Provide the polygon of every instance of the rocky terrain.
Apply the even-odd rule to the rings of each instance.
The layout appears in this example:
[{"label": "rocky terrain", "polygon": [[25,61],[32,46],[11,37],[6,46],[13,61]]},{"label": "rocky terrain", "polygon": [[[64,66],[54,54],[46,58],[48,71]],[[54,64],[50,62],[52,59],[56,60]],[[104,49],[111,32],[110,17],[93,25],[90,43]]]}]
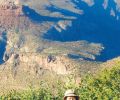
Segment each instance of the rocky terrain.
[{"label": "rocky terrain", "polygon": [[53,83],[55,82],[51,80],[60,79],[65,81],[65,77],[70,74],[74,75],[79,78],[88,72],[92,73],[96,73],[102,66],[101,65],[103,62],[118,56],[120,55],[120,47],[117,45],[120,43],[119,38],[119,34],[120,30],[118,26],[120,25],[120,17],[119,19],[120,13],[120,4],[119,0],[113,1],[115,0],[101,0],[100,2],[96,0],[60,0],[62,1],[56,0],[35,0],[37,1],[29,0],[1,0],[0,3],[0,90],[5,91],[13,89],[25,89],[31,85],[35,87],[39,85],[41,81],[47,81]]}]

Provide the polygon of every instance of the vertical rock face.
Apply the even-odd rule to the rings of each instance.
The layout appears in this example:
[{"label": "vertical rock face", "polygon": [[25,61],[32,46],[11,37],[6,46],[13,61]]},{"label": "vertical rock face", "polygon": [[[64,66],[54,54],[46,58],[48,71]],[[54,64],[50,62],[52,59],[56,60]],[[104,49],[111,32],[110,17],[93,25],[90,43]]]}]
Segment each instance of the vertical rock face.
[{"label": "vertical rock face", "polygon": [[[13,54],[10,58],[6,63],[13,64],[15,64],[17,67],[18,63],[20,68],[20,66],[23,67],[19,69],[21,70],[30,71],[31,73],[35,73],[41,69],[48,70],[54,72],[58,74],[62,74],[62,75],[71,73],[72,72],[71,69],[74,68],[75,64],[72,63],[71,60],[66,57],[62,56],[54,56],[51,58],[52,59],[48,61],[49,57],[50,56],[45,55],[41,55],[36,53],[23,53],[19,54]],[[37,66],[37,70],[36,68]]]},{"label": "vertical rock face", "polygon": [[0,2],[0,9],[6,10],[9,9],[14,10],[12,9],[17,9],[20,5],[19,0],[14,0],[16,1],[10,0],[2,0],[2,2]]},{"label": "vertical rock face", "polygon": [[20,4],[20,0],[0,0],[0,3],[5,4],[11,2],[16,3],[14,4],[18,5]]},{"label": "vertical rock face", "polygon": [[30,25],[28,19],[27,21],[27,17],[25,17],[22,11],[22,5],[19,4],[19,0],[11,1],[12,0],[7,0],[3,2],[0,2],[0,27],[8,30],[9,29],[14,28],[15,29],[19,29],[17,28],[22,29],[29,26],[26,25]]}]

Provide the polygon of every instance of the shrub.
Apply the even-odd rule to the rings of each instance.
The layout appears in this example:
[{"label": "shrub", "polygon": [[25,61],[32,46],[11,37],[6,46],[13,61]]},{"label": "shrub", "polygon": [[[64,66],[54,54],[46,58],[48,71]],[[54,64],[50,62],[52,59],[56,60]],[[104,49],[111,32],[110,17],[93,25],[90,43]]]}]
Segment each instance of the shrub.
[{"label": "shrub", "polygon": [[79,88],[79,92],[81,100],[118,100],[120,95],[120,67],[118,66],[110,70],[108,70],[106,69],[101,72],[96,76],[92,76],[90,75],[85,78],[82,83],[81,87]]},{"label": "shrub", "polygon": [[87,75],[82,81],[80,85],[75,85],[75,84],[71,82],[67,85],[62,85],[58,82],[57,88],[56,95],[54,95],[54,90],[49,88],[41,88],[37,90],[30,89],[29,91],[24,91],[26,92],[19,93],[15,91],[11,91],[8,95],[5,95],[1,96],[0,100],[62,100],[64,95],[65,90],[69,88],[74,88],[79,96],[80,96],[80,100],[119,100],[120,96],[120,65],[118,65],[113,68],[109,70],[107,69],[105,69],[95,76],[91,75]]}]

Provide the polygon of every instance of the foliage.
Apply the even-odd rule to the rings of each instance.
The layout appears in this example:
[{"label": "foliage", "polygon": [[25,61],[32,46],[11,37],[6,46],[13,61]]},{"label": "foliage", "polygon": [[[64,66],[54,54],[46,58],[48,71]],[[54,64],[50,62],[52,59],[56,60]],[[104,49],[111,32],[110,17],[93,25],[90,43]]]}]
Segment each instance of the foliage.
[{"label": "foliage", "polygon": [[65,90],[69,88],[73,88],[75,89],[77,94],[80,96],[80,100],[119,100],[120,98],[120,65],[118,65],[110,69],[105,69],[95,76],[91,75],[87,75],[83,80],[82,78],[81,84],[77,85],[75,85],[73,81],[69,82],[69,84],[62,85],[59,81],[57,87],[57,91],[56,89],[55,91],[53,87],[52,89],[48,87],[45,88],[41,87],[41,88],[37,90],[31,89],[28,91],[24,91],[26,92],[19,93],[15,91],[11,91],[8,95],[5,95],[1,96],[0,100],[62,100],[62,99],[64,95]]},{"label": "foliage", "polygon": [[81,85],[81,88],[79,88],[79,92],[77,93],[80,93],[80,96],[82,100],[119,100],[120,92],[120,66],[116,66],[118,67],[114,67],[113,69],[109,70],[106,69],[99,73],[96,77],[94,75],[94,77],[90,75],[85,78],[87,79],[84,79]]}]

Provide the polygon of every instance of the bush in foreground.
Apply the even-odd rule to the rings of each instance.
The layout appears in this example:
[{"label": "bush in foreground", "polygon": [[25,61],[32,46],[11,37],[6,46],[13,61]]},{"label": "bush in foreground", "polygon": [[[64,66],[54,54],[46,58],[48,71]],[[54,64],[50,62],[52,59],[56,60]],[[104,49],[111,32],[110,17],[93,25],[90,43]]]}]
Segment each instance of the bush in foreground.
[{"label": "bush in foreground", "polygon": [[75,90],[80,97],[80,100],[119,100],[120,98],[120,64],[118,65],[117,65],[111,69],[107,70],[108,69],[105,69],[95,76],[92,75],[88,75],[82,80],[81,84],[77,85],[71,82],[70,82],[68,87],[68,85],[64,85],[58,84],[56,94],[55,96],[54,92],[56,92],[52,89],[48,88],[41,88],[37,90],[30,89],[29,91],[24,91],[26,92],[19,93],[15,91],[11,91],[8,95],[4,95],[0,97],[0,100],[62,100],[64,95],[65,90],[69,88],[71,88],[75,89]]}]

